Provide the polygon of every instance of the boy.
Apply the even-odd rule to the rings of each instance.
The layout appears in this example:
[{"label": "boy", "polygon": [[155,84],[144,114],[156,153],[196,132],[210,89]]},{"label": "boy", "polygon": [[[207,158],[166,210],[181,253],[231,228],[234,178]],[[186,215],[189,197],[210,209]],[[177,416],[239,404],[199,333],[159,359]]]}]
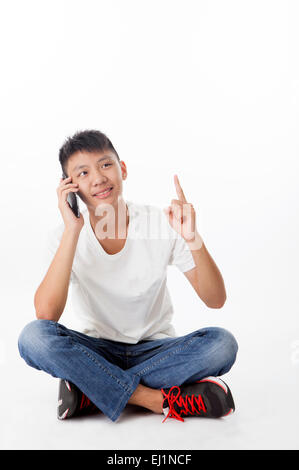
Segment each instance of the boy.
[{"label": "boy", "polygon": [[[226,296],[223,278],[197,231],[194,207],[187,201],[176,175],[174,181],[178,199],[173,199],[170,206],[163,212],[157,207],[132,203],[123,198],[123,183],[127,178],[127,169],[106,135],[96,130],[86,130],[68,138],[60,149],[59,160],[66,179],[61,179],[57,189],[58,205],[64,222],[53,232],[50,247],[52,262],[34,297],[37,320],[26,325],[19,337],[19,353],[29,365],[60,379],[59,385],[58,418],[65,419],[89,410],[100,410],[113,421],[117,420],[127,403],[141,406],[165,416],[184,421],[183,416],[220,417],[233,412],[235,408],[229,386],[218,377],[229,371],[235,361],[238,347],[234,336],[225,329],[213,327],[200,329],[178,338],[171,322],[173,309],[166,283],[167,265],[176,265],[184,274],[198,295],[209,308],[219,308],[223,306]],[[67,301],[69,284],[72,283],[72,305],[80,327],[75,330],[67,328],[59,322]],[[66,199],[71,192],[76,193],[85,204],[86,208],[77,218]]]}]

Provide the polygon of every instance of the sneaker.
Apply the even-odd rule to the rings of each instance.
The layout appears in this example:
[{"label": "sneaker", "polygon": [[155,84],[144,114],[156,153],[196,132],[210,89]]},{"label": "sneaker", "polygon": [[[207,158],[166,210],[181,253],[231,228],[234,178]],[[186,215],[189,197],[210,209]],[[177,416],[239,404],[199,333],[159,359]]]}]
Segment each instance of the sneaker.
[{"label": "sneaker", "polygon": [[235,411],[235,407],[231,391],[225,382],[219,378],[210,376],[194,383],[177,386],[161,390],[164,396],[163,407],[163,412],[165,416],[163,423],[168,417],[183,421],[182,415],[187,416],[207,417],[216,418],[226,416]]},{"label": "sneaker", "polygon": [[101,411],[89,400],[89,399],[86,395],[81,392],[77,386],[69,381],[60,379],[59,388],[58,400],[57,417],[61,420],[69,418],[76,416],[89,414]]}]

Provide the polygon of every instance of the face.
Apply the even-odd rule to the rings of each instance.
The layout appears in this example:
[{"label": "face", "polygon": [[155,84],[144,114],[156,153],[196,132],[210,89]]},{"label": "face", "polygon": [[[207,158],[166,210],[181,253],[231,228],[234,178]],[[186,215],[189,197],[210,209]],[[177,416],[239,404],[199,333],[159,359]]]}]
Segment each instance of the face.
[{"label": "face", "polygon": [[72,183],[78,183],[79,187],[78,195],[87,206],[89,210],[94,210],[96,206],[102,203],[107,203],[111,204],[115,207],[117,207],[118,200],[122,195],[123,186],[122,182],[127,178],[126,164],[121,160],[120,162],[112,150],[107,150],[103,152],[89,152],[83,151],[77,152],[69,158],[66,169],[68,176],[72,176]]}]

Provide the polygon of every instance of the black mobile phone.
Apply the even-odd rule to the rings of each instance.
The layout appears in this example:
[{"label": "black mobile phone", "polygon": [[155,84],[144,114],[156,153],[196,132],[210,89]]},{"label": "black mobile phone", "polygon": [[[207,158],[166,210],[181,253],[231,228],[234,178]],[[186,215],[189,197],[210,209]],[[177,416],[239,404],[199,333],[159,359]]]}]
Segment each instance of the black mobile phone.
[{"label": "black mobile phone", "polygon": [[[67,196],[67,202],[69,203],[70,207],[77,218],[80,218],[80,213],[78,201],[77,196],[74,192],[69,192]],[[62,177],[63,179],[67,178],[67,177],[63,171]]]}]

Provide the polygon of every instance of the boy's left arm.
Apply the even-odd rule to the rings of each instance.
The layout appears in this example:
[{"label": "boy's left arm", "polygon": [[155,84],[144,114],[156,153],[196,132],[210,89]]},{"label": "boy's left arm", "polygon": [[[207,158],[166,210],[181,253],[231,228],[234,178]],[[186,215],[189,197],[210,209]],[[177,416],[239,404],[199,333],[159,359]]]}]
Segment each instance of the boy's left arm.
[{"label": "boy's left arm", "polygon": [[201,249],[194,249],[194,244],[187,242],[192,254],[196,266],[192,269],[184,273],[184,274],[202,301],[210,308],[221,308],[224,304],[226,300],[226,292],[222,276],[217,266],[212,258],[198,233],[194,237],[201,241]]},{"label": "boy's left arm", "polygon": [[172,199],[171,206],[165,209],[165,213],[171,226],[182,236],[188,245],[196,266],[192,269],[184,273],[184,274],[202,301],[210,308],[220,308],[224,305],[226,298],[226,293],[223,279],[221,274],[205,245],[196,228],[196,216],[195,211],[192,205],[188,203],[179,182],[177,175],[173,178],[179,200]]}]

